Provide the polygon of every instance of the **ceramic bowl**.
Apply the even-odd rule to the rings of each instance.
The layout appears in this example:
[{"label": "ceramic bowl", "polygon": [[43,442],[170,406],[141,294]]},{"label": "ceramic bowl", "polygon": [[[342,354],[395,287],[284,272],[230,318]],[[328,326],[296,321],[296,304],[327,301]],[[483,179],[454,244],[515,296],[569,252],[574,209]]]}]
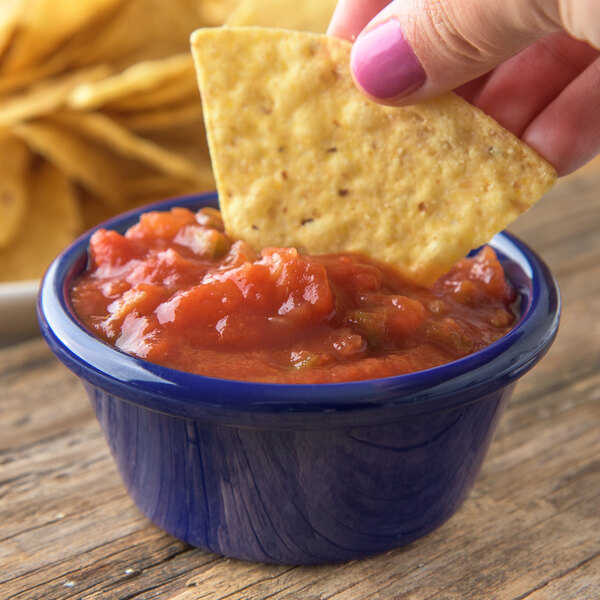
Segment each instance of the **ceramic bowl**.
[{"label": "ceramic bowl", "polygon": [[[37,305],[42,332],[54,354],[82,380],[126,488],[141,511],[159,527],[190,544],[231,557],[272,563],[311,564],[344,561],[386,551],[410,543],[441,525],[459,508],[474,482],[503,411],[518,379],[538,362],[551,345],[558,329],[560,302],[556,281],[539,257],[521,241],[506,233],[499,234],[491,241],[520,297],[521,315],[514,329],[494,344],[461,360],[414,374],[348,383],[311,385],[263,384],[210,378],[162,367],[126,354],[98,340],[82,326],[69,304],[68,292],[71,281],[85,266],[90,232],[79,238],[54,261],[43,280]],[[144,209],[166,209],[179,205],[195,209],[218,204],[215,194],[174,199]],[[137,220],[142,209],[117,217],[102,226],[124,231]]]}]

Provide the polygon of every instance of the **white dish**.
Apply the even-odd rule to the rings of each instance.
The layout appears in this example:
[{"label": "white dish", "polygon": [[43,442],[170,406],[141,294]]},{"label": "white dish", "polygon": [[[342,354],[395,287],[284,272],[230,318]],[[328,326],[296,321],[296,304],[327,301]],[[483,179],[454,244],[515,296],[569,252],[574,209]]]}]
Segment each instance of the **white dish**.
[{"label": "white dish", "polygon": [[0,283],[0,346],[5,346],[39,335],[39,329],[36,314],[36,301],[40,280],[28,280],[24,281]]}]

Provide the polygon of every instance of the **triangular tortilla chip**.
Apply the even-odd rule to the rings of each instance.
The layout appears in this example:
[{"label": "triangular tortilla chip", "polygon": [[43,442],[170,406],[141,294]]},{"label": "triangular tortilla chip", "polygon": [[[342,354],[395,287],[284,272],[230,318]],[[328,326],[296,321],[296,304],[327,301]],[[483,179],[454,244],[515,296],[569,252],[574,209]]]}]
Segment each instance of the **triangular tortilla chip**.
[{"label": "triangular tortilla chip", "polygon": [[556,179],[554,169],[533,151],[483,113],[452,93],[420,105],[403,108],[383,107],[364,98],[354,86],[349,69],[350,43],[322,35],[290,31],[250,27],[196,30],[192,40],[210,149],[223,215],[228,232],[258,248],[268,245],[292,245],[313,253],[347,251],[360,252],[396,266],[407,276],[421,283],[430,284],[470,250],[486,242],[542,196]]}]

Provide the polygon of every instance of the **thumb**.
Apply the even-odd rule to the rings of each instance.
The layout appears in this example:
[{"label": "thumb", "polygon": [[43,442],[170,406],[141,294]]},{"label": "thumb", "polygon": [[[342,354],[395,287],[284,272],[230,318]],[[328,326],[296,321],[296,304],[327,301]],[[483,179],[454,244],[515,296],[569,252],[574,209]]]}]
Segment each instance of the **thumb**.
[{"label": "thumb", "polygon": [[380,102],[392,105],[402,105],[424,100],[455,88],[488,72],[505,60],[516,54],[549,32],[562,28],[558,0],[411,0],[394,0],[373,18],[357,38],[352,50],[351,66],[355,82],[367,95]]}]

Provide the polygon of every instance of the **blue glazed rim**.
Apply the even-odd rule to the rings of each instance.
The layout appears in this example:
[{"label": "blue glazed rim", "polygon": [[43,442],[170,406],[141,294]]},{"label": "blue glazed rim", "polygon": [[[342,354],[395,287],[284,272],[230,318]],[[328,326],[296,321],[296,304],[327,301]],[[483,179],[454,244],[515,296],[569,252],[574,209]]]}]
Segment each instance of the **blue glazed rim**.
[{"label": "blue glazed rim", "polygon": [[561,305],[557,283],[542,259],[523,242],[507,232],[499,233],[490,243],[504,264],[508,276],[521,294],[521,316],[515,327],[500,340],[469,356],[441,366],[411,374],[346,383],[306,384],[256,383],[221,379],[186,373],[151,363],[127,354],[94,337],[79,321],[71,308],[68,296],[69,283],[85,267],[89,237],[100,227],[124,231],[138,220],[140,213],[150,210],[168,210],[176,205],[195,209],[205,206],[219,206],[216,192],[176,198],[135,209],[109,220],[79,237],[56,258],[43,278],[38,298],[37,309],[42,334],[58,359],[86,382],[115,397],[169,415],[239,426],[292,427],[329,427],[374,424],[418,414],[449,410],[485,397],[513,383],[540,360],[553,342],[558,329]]}]

